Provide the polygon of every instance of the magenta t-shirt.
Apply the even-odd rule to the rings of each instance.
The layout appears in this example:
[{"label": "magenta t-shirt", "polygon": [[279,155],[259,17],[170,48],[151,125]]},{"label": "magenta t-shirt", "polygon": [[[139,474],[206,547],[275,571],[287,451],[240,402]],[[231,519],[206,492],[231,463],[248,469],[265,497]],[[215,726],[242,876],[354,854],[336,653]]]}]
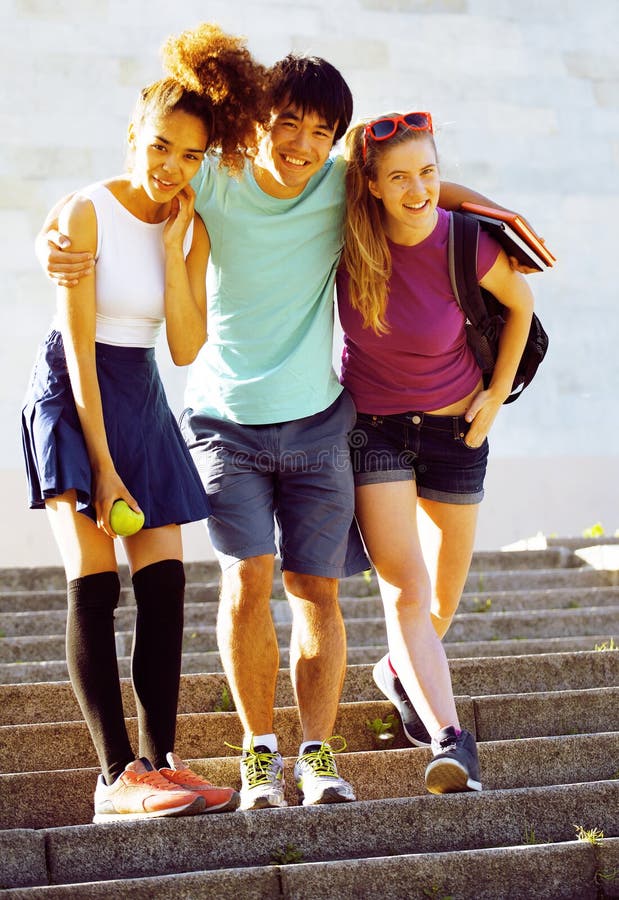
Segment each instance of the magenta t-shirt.
[{"label": "magenta t-shirt", "polygon": [[[386,320],[391,329],[388,334],[378,335],[370,328],[363,328],[361,315],[350,306],[348,299],[348,274],[342,264],[337,273],[337,294],[340,319],[344,333],[341,382],[351,394],[359,412],[379,414],[395,414],[410,411],[429,411],[443,407],[462,399],[474,389],[480,378],[480,371],[466,340],[463,314],[452,292],[448,269],[449,212],[439,208],[437,225],[428,237],[414,247],[389,243],[392,265]],[[500,245],[484,232],[480,231],[477,266],[478,279],[482,279],[495,262]]]}]

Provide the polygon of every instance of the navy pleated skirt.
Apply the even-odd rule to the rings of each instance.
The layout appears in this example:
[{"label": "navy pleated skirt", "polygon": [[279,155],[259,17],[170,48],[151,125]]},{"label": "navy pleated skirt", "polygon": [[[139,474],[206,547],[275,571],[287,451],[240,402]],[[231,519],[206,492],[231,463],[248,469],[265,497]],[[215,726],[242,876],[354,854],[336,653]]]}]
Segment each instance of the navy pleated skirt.
[{"label": "navy pleated skirt", "polygon": [[[145,514],[145,527],[151,528],[202,520],[210,515],[210,505],[199,476],[167,401],[156,363],[153,349],[112,346],[96,343],[96,364],[108,444],[117,472]],[[96,520],[91,491],[91,468],[71,386],[60,332],[53,329],[40,347],[22,412],[22,438],[29,488],[30,508],[43,508],[47,499],[74,489],[77,495],[77,509]]]}]

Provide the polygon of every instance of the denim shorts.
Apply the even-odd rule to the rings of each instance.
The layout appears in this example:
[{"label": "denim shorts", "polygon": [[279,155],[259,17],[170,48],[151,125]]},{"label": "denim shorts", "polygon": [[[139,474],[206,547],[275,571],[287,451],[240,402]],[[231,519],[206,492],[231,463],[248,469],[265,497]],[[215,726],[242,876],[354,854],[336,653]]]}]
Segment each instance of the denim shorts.
[{"label": "denim shorts", "polygon": [[211,541],[223,570],[241,559],[280,552],[283,569],[298,573],[337,578],[351,575],[370,568],[354,517],[354,482],[347,439],[356,419],[354,404],[348,393],[344,390],[333,404],[319,413],[296,420],[267,425],[246,425],[186,409],[181,419],[181,429],[198,469],[212,507],[212,515],[206,523]]},{"label": "denim shorts", "polygon": [[445,416],[419,412],[408,412],[394,415],[358,414],[356,425],[350,436],[351,456],[356,486],[392,481],[415,480],[419,497],[454,504],[476,504],[481,502],[489,448],[487,438],[479,448],[471,448],[464,441],[470,426],[462,416]]}]

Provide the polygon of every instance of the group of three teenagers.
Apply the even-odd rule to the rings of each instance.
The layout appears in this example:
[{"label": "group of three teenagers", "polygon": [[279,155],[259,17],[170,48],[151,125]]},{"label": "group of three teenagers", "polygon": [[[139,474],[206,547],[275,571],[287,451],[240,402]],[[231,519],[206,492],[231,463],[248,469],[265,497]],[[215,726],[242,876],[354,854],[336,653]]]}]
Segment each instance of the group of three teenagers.
[{"label": "group of three teenagers", "polygon": [[[63,381],[64,406],[58,420],[24,411],[32,505],[47,505],[69,578],[68,658],[75,687],[103,768],[95,800],[97,818],[143,813],[143,796],[155,815],[235,808],[238,794],[199,782],[172,752],[182,633],[182,574],[179,523],[204,518],[223,571],[217,630],[220,653],[244,731],[240,801],[243,809],[285,805],[283,766],[272,721],[279,656],[270,607],[277,519],[284,585],[293,613],[290,666],[303,734],[294,776],[303,803],[352,801],[353,788],[338,774],[330,744],[346,665],[345,631],[337,599],[338,579],[369,567],[353,518],[353,477],[359,526],[381,585],[391,655],[374,669],[378,684],[403,713],[418,710],[424,727],[436,738],[426,783],[434,791],[480,788],[474,739],[459,727],[441,638],[455,610],[471,557],[477,505],[481,499],[487,449],[485,439],[519,355],[520,334],[531,307],[528,289],[489,240],[480,254],[479,274],[511,312],[494,381],[485,392],[444,285],[446,215],[436,205],[454,206],[473,193],[439,182],[430,117],[386,117],[383,123],[350,131],[345,160],[330,153],[351,122],[352,97],[340,73],[322,59],[288,56],[267,73],[250,58],[242,44],[207,26],[167,44],[168,91],[129,132],[136,149],[128,175],[77,195],[59,215],[52,213],[39,241],[39,253],[59,287],[60,323],[52,334],[62,378],[48,365],[46,385]],[[140,718],[139,761],[117,735],[123,727],[114,649],[94,668],[88,648],[94,631],[112,634],[118,591],[109,509],[116,496],[145,508],[146,528],[126,543],[138,606],[132,671]],[[164,400],[154,405],[151,390],[126,402],[104,367],[106,357],[134,367],[137,347],[158,384],[148,328],[164,319],[172,357],[182,365],[192,360],[182,430],[204,484],[177,490],[186,455]],[[200,90],[180,65],[236,59],[237,84],[228,86],[225,104],[212,97],[202,64]],[[131,256],[109,236],[124,215],[126,225],[160,248],[159,259]],[[340,313],[346,332],[342,386],[332,370],[333,288],[337,272]],[[442,541],[429,575],[416,530],[416,504],[430,517]],[[135,292],[138,305],[145,267],[155,270],[159,284],[159,310],[129,305]],[[167,626],[171,592],[157,575],[171,561],[178,579],[176,641]],[[164,465],[147,464],[152,430],[177,456]],[[159,519],[171,486],[180,493],[182,507]],[[140,792],[141,809],[122,809],[118,797]],[[130,293],[112,275],[133,266]],[[228,105],[237,90],[245,116],[232,116]],[[114,442],[129,430],[141,447]],[[347,196],[348,212],[343,261],[339,264]],[[187,104],[206,94],[206,113]],[[207,255],[210,261],[208,301],[203,290]],[[138,582],[153,571],[140,603]],[[345,464],[351,432],[353,470]],[[85,445],[81,458],[66,436]],[[387,545],[383,534],[398,535],[398,546]],[[91,231],[76,219],[83,206]],[[150,693],[150,715],[139,710]],[[71,243],[48,231],[53,224]],[[158,613],[159,632],[148,623]],[[205,152],[219,143],[222,155]],[[43,473],[41,459],[55,460]]]}]

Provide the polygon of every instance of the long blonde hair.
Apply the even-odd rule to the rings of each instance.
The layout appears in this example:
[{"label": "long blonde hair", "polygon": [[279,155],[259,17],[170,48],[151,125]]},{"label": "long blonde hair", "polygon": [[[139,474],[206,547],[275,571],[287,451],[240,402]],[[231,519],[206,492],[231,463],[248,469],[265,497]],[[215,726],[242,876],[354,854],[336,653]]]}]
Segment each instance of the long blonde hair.
[{"label": "long blonde hair", "polygon": [[346,184],[346,197],[347,209],[343,261],[349,275],[349,298],[351,306],[361,314],[364,328],[371,328],[378,334],[388,333],[390,329],[386,321],[388,294],[387,286],[392,273],[392,260],[383,223],[383,204],[370,191],[368,182],[377,180],[379,158],[386,150],[402,142],[428,136],[433,140],[427,131],[419,132],[407,128],[401,124],[392,138],[381,141],[367,140],[365,162],[363,156],[365,122],[359,122],[346,133],[344,157],[347,161]]}]

